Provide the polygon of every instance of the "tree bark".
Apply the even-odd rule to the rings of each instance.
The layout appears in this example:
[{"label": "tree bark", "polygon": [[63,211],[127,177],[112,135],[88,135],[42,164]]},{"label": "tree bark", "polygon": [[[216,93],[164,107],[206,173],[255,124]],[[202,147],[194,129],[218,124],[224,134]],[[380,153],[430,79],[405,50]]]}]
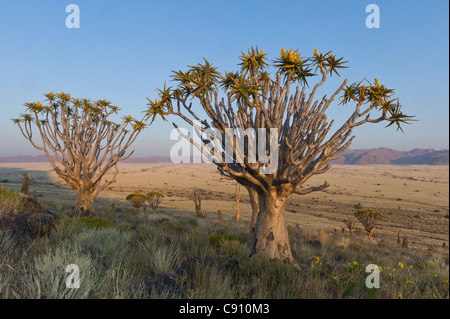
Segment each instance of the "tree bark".
[{"label": "tree bark", "polygon": [[255,226],[258,214],[259,214],[259,196],[257,190],[251,186],[245,186],[249,194],[250,201],[252,208],[252,214],[250,224],[250,233],[253,233]]},{"label": "tree bark", "polygon": [[93,202],[94,198],[92,194],[92,191],[82,190],[77,190],[76,211],[76,215],[80,217],[92,217],[94,216],[93,207]]},{"label": "tree bark", "polygon": [[365,230],[368,232],[368,239],[371,240],[373,239],[373,234],[374,228],[369,228]]},{"label": "tree bark", "polygon": [[[249,245],[252,255],[264,255],[271,259],[284,261],[296,265],[291,251],[285,217],[285,209],[287,197],[278,195],[276,191],[268,192],[259,191],[256,196],[251,196],[252,207],[258,209],[252,212],[256,221],[252,227],[249,239]],[[252,201],[257,200],[257,202]]]}]

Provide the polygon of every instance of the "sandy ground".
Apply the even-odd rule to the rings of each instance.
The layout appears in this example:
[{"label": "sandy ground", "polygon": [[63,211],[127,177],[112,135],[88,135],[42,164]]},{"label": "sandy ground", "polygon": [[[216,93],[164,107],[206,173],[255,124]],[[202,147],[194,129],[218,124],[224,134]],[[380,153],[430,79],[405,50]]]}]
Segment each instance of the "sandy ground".
[{"label": "sandy ground", "polygon": [[[289,224],[312,230],[324,229],[329,232],[340,231],[344,226],[343,219],[352,218],[358,204],[365,208],[372,208],[389,216],[376,230],[376,238],[396,240],[398,231],[408,238],[412,245],[440,249],[445,241],[448,248],[449,232],[449,166],[406,166],[384,165],[360,166],[334,165],[330,171],[309,180],[307,185],[321,185],[325,179],[332,185],[323,192],[314,192],[304,196],[294,195],[289,201],[286,215]],[[137,192],[159,191],[166,195],[161,206],[161,210],[183,210],[193,215],[194,205],[187,197],[188,192],[195,187],[203,191],[205,198],[202,203],[202,207],[212,218],[220,210],[225,218],[232,218],[235,192],[235,182],[221,179],[214,165],[202,164],[173,164],[165,163],[143,164],[124,164],[119,164],[120,173],[115,184],[101,193],[96,201],[97,205],[115,203],[120,206],[130,206],[125,200],[126,195]],[[19,191],[24,170],[30,175],[30,193],[35,190],[42,200],[57,201],[73,205],[75,197],[74,191],[67,188],[46,163],[0,163],[0,184]],[[251,210],[246,190],[241,188],[240,212],[244,222],[249,221]]]}]

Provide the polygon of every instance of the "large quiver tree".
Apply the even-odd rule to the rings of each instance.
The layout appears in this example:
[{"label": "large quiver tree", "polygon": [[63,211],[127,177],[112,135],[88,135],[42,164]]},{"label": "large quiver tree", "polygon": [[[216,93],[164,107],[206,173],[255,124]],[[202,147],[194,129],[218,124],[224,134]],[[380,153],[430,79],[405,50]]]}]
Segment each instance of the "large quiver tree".
[{"label": "large quiver tree", "polygon": [[[330,97],[325,96],[319,100],[314,99],[317,89],[325,83],[326,79],[334,74],[339,76],[338,69],[345,67],[342,58],[338,58],[330,52],[322,54],[316,50],[311,58],[302,57],[297,51],[282,49],[280,57],[271,63],[276,72],[274,79],[270,78],[268,61],[264,50],[252,49],[240,56],[240,69],[236,72],[226,72],[222,74],[206,60],[201,64],[190,66],[186,72],[174,71],[173,79],[177,84],[174,89],[164,87],[156,100],[149,100],[148,116],[173,114],[194,127],[201,140],[183,132],[174,124],[178,131],[204,154],[211,157],[224,178],[234,179],[248,190],[252,207],[251,227],[249,246],[253,254],[263,254],[271,258],[294,263],[289,243],[285,214],[286,201],[293,194],[305,195],[315,191],[321,191],[330,185],[326,181],[321,185],[306,188],[302,187],[312,176],[324,173],[331,167],[329,162],[337,158],[347,150],[353,140],[352,129],[363,124],[386,121],[388,126],[395,123],[400,130],[400,124],[410,121],[412,117],[402,114],[398,99],[393,97],[394,91],[380,84],[376,78],[373,84],[366,80],[349,85],[345,79]],[[341,127],[330,134],[333,121],[329,122],[325,112],[338,95],[342,95],[340,104],[354,103],[354,111]],[[226,143],[231,129],[243,131],[265,129],[267,135],[251,134],[240,144],[235,142],[231,149]],[[201,121],[198,114],[192,107],[192,99],[198,102],[209,119]],[[265,159],[271,149],[271,132],[275,132],[276,158]],[[262,146],[264,152],[256,154],[249,146],[252,139],[256,139],[255,145]],[[319,79],[307,94],[307,79],[317,75]],[[276,165],[276,171],[266,169],[271,165]],[[370,112],[379,114],[374,118],[370,117]],[[295,81],[301,85],[292,88]],[[210,132],[219,132],[220,138]]]},{"label": "large quiver tree", "polygon": [[[57,175],[66,181],[68,185],[76,190],[76,213],[80,216],[93,216],[93,201],[101,191],[116,181],[116,177],[118,173],[117,163],[129,157],[132,152],[125,156],[127,150],[135,140],[146,124],[129,116],[123,117],[123,123],[119,124],[111,121],[111,117],[118,114],[119,108],[104,100],[93,102],[86,99],[72,98],[66,93],[55,94],[51,92],[46,95],[47,106],[39,102],[26,103],[27,113],[21,114],[20,118],[13,119],[14,123],[18,125],[23,136],[37,149],[44,152]],[[105,175],[114,169],[111,178],[105,179]]]}]

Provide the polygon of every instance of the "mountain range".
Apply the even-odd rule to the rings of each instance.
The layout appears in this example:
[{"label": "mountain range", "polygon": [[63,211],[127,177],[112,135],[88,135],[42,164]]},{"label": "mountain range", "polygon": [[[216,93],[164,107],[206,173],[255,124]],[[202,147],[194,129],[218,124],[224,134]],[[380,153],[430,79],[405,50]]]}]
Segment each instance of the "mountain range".
[{"label": "mountain range", "polygon": [[[378,148],[374,149],[349,149],[337,159],[332,162],[333,164],[350,165],[367,165],[386,164],[409,165],[449,165],[449,150],[419,149],[417,148],[410,151],[401,151],[388,148]],[[48,161],[45,155],[30,156],[20,156],[0,157],[0,163],[12,163],[35,162],[46,162]],[[139,158],[135,157],[128,158],[125,162],[130,163],[157,163],[170,162],[169,156],[160,156],[156,155]]]}]

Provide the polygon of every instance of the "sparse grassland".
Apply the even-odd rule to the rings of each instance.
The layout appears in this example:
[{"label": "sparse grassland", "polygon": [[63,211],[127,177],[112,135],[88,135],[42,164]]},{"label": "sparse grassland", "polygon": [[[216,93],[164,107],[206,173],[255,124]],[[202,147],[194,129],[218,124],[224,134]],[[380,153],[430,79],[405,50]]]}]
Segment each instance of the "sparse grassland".
[{"label": "sparse grassland", "polygon": [[[72,193],[55,185],[39,186],[38,198],[46,207],[60,217],[57,227],[46,237],[24,241],[11,238],[8,233],[0,232],[0,298],[316,298],[449,298],[449,264],[448,249],[437,245],[442,242],[441,233],[448,232],[448,219],[439,215],[449,214],[444,202],[437,202],[438,208],[429,206],[430,220],[426,212],[415,211],[410,202],[400,209],[399,216],[392,215],[375,230],[373,240],[368,240],[366,234],[357,226],[352,237],[348,231],[342,232],[345,214],[337,207],[339,219],[328,214],[326,199],[316,197],[298,207],[293,200],[288,208],[290,219],[288,228],[292,251],[300,269],[260,257],[251,257],[246,245],[248,233],[248,202],[241,198],[242,219],[239,223],[233,217],[234,185],[229,185],[230,193],[221,192],[211,185],[204,198],[205,210],[215,213],[202,218],[196,216],[193,203],[173,185],[142,187],[144,191],[158,190],[168,195],[156,214],[133,208],[122,195],[140,189],[129,189],[120,182],[114,187],[123,188],[122,192],[109,191],[110,196],[96,201],[96,218],[67,218]],[[396,242],[398,225],[408,218],[405,212],[409,208],[414,214],[409,218],[417,223],[409,228],[405,224],[402,233],[413,239],[423,237],[433,225],[417,226],[435,220],[436,240],[432,250],[425,245],[413,244],[408,250],[403,248]],[[76,264],[80,267],[81,284],[78,290],[65,289],[66,266],[70,264]],[[16,204],[14,191],[20,183],[0,189],[0,211]],[[380,288],[368,289],[365,284],[368,274],[365,270],[370,263],[380,266]],[[147,280],[161,274],[169,274],[174,278],[171,282],[156,289],[148,289]],[[355,201],[341,194],[342,201],[349,200],[346,211],[351,212],[359,202],[365,207],[361,194]],[[225,213],[219,220],[214,207],[218,207]],[[37,185],[31,171],[30,191]],[[296,217],[311,217],[303,224]],[[292,213],[296,209],[310,212],[302,214]],[[62,190],[58,198],[50,193]],[[170,179],[178,173],[174,172],[166,179],[170,184]],[[326,220],[321,227],[311,227]],[[216,181],[212,179],[205,182],[215,185]],[[323,196],[334,196],[325,192]],[[217,206],[218,199],[224,200]]]},{"label": "sparse grassland", "polygon": [[[287,264],[270,261],[260,257],[250,257],[246,246],[247,224],[209,217],[197,218],[194,212],[166,211],[155,214],[145,214],[129,208],[116,209],[103,207],[94,221],[87,222],[83,218],[68,219],[62,218],[56,230],[46,237],[23,242],[12,239],[5,233],[1,233],[0,256],[0,298],[246,298],[448,298],[449,263],[448,256],[439,256],[430,252],[406,250],[384,241],[371,241],[361,236],[311,232],[295,227],[288,227],[294,255],[300,266],[300,271]],[[145,280],[159,274],[168,272],[176,275],[176,288],[149,292],[144,285]],[[65,289],[66,267],[70,264],[76,264],[80,267],[81,285],[77,290]],[[377,264],[381,269],[380,289],[368,289],[365,285],[367,274],[364,268],[369,264]],[[197,262],[189,272],[176,273],[188,259],[201,258],[210,262]],[[250,289],[246,283],[251,277],[259,279],[259,285]],[[55,212],[63,218],[64,209]]]}]

